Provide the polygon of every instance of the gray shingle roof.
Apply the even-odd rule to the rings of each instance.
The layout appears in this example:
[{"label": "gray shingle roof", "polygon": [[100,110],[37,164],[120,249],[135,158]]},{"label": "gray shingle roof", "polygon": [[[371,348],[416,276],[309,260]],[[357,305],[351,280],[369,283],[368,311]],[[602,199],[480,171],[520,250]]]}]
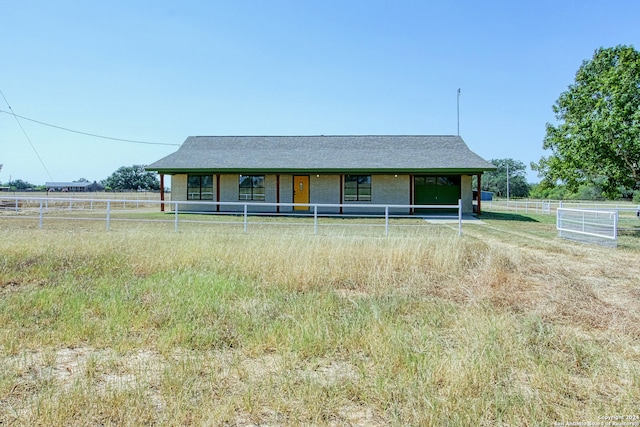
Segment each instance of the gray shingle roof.
[{"label": "gray shingle roof", "polygon": [[189,136],[176,152],[149,165],[145,169],[165,173],[212,170],[224,172],[261,171],[265,172],[278,171],[319,171],[367,171],[372,172],[392,171],[435,172],[439,171],[464,172],[480,172],[496,168],[471,151],[460,136],[373,136],[359,135],[354,136]]},{"label": "gray shingle roof", "polygon": [[93,183],[89,182],[45,182],[45,187],[49,188],[68,187],[87,187],[91,185]]}]

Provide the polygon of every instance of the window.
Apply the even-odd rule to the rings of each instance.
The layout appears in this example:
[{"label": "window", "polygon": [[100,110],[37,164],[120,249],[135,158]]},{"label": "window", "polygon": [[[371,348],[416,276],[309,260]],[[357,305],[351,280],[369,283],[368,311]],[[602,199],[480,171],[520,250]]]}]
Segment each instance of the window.
[{"label": "window", "polygon": [[264,175],[253,175],[249,176],[245,175],[240,175],[239,180],[239,200],[246,201],[265,201]]},{"label": "window", "polygon": [[441,186],[460,186],[460,176],[415,176],[415,185],[418,186],[428,185],[432,186],[436,185]]},{"label": "window", "polygon": [[415,185],[417,186],[430,185],[436,185],[437,183],[437,177],[433,176],[415,176]]},{"label": "window", "polygon": [[461,182],[460,176],[442,176],[437,178],[438,184],[438,185],[445,186],[460,186],[460,180]]},{"label": "window", "polygon": [[344,201],[371,201],[371,175],[345,175],[344,188]]},{"label": "window", "polygon": [[187,200],[213,200],[213,175],[188,175],[187,194]]}]

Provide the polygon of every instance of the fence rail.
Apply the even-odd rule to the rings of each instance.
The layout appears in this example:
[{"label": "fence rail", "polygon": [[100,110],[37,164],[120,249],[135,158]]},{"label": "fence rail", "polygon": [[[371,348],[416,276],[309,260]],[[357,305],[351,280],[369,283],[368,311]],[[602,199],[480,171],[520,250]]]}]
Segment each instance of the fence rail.
[{"label": "fence rail", "polygon": [[[1,196],[0,201],[0,208],[4,213],[0,218],[29,218],[38,219],[39,228],[44,228],[44,219],[71,220],[104,221],[108,232],[111,228],[111,221],[172,222],[177,232],[181,222],[199,222],[192,219],[180,221],[181,215],[198,213],[204,215],[242,217],[243,232],[247,232],[250,223],[249,218],[262,216],[281,217],[313,218],[314,234],[317,234],[321,218],[336,217],[351,217],[380,219],[381,223],[361,223],[355,222],[350,225],[363,225],[384,226],[385,235],[389,235],[390,223],[392,219],[410,218],[414,219],[425,217],[437,219],[446,219],[457,222],[458,235],[462,235],[462,200],[456,205],[413,205],[391,204],[317,204],[250,202],[175,201],[165,201],[146,199],[117,199],[65,197],[31,197]],[[173,220],[145,218],[138,215],[161,211],[159,206],[166,206],[171,212],[164,215],[173,215]],[[455,211],[455,214],[405,214],[393,210],[424,210],[439,211]],[[352,212],[347,214],[328,213],[322,209],[348,209]],[[264,212],[269,208],[291,208],[291,212]],[[91,216],[77,216],[83,212],[91,212]],[[226,224],[238,224],[237,220]],[[122,213],[130,214],[123,218]],[[294,210],[302,207],[302,211]]]}]

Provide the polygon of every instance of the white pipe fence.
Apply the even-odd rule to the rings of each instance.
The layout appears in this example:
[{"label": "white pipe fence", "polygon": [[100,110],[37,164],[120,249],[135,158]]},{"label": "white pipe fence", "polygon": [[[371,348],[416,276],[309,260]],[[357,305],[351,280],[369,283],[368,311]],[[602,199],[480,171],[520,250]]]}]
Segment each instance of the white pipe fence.
[{"label": "white pipe fence", "polygon": [[492,211],[498,211],[519,212],[527,214],[542,214],[555,215],[558,208],[579,209],[616,211],[620,214],[625,214],[629,216],[635,215],[640,207],[629,203],[625,204],[617,203],[603,203],[579,201],[541,200],[494,200],[490,201],[482,201],[482,206],[483,210]]},{"label": "white pipe fence", "polygon": [[[247,232],[250,223],[249,218],[262,216],[312,218],[314,234],[318,233],[321,218],[337,217],[342,218],[351,217],[355,220],[348,225],[357,225],[381,226],[376,223],[360,223],[356,218],[384,218],[385,235],[389,236],[390,219],[413,218],[444,219],[456,222],[458,235],[462,235],[462,225],[463,213],[461,200],[455,205],[418,205],[384,204],[317,204],[250,202],[175,201],[110,199],[47,197],[20,197],[2,196],[0,200],[0,209],[5,212],[0,218],[37,218],[41,229],[44,225],[44,219],[105,221],[107,232],[111,229],[112,221],[119,220],[147,222],[169,222],[163,219],[147,219],[134,215],[127,218],[115,217],[114,213],[146,214],[160,211],[161,205],[173,212],[174,229],[178,232],[181,214],[225,215],[242,216],[243,232]],[[88,217],[65,215],[72,212],[90,212],[101,214]],[[453,214],[436,214],[434,211],[452,210]],[[409,214],[416,210],[428,210],[432,212]],[[184,222],[205,222],[191,219]],[[350,213],[331,213],[330,211],[342,212],[346,210]],[[289,208],[292,211],[278,212]],[[231,225],[238,222],[226,222]],[[396,211],[407,211],[402,214]],[[13,212],[17,215],[6,215]],[[300,211],[294,208],[305,209]]]},{"label": "white pipe fence", "polygon": [[610,246],[616,246],[618,237],[618,224],[619,216],[617,211],[615,211],[558,208],[556,215],[556,226],[559,237]]}]

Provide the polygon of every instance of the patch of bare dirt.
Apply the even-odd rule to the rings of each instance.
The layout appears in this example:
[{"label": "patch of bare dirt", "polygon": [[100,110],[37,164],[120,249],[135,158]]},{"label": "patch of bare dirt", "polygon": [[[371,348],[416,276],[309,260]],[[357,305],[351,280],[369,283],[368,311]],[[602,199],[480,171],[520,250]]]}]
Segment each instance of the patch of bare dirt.
[{"label": "patch of bare dirt", "polygon": [[[11,408],[16,415],[26,414],[33,409],[33,398],[43,387],[50,387],[60,393],[66,393],[79,384],[89,384],[96,392],[104,394],[114,391],[132,389],[142,384],[148,385],[162,370],[164,363],[158,354],[154,352],[142,350],[124,357],[118,355],[112,350],[99,350],[89,347],[79,347],[54,350],[24,352],[16,356],[5,358],[2,362],[6,371],[11,373],[15,378],[15,385],[7,396],[0,397],[0,404]],[[160,395],[153,393],[154,387],[145,387],[148,397],[157,410],[162,410],[164,403]]]}]

